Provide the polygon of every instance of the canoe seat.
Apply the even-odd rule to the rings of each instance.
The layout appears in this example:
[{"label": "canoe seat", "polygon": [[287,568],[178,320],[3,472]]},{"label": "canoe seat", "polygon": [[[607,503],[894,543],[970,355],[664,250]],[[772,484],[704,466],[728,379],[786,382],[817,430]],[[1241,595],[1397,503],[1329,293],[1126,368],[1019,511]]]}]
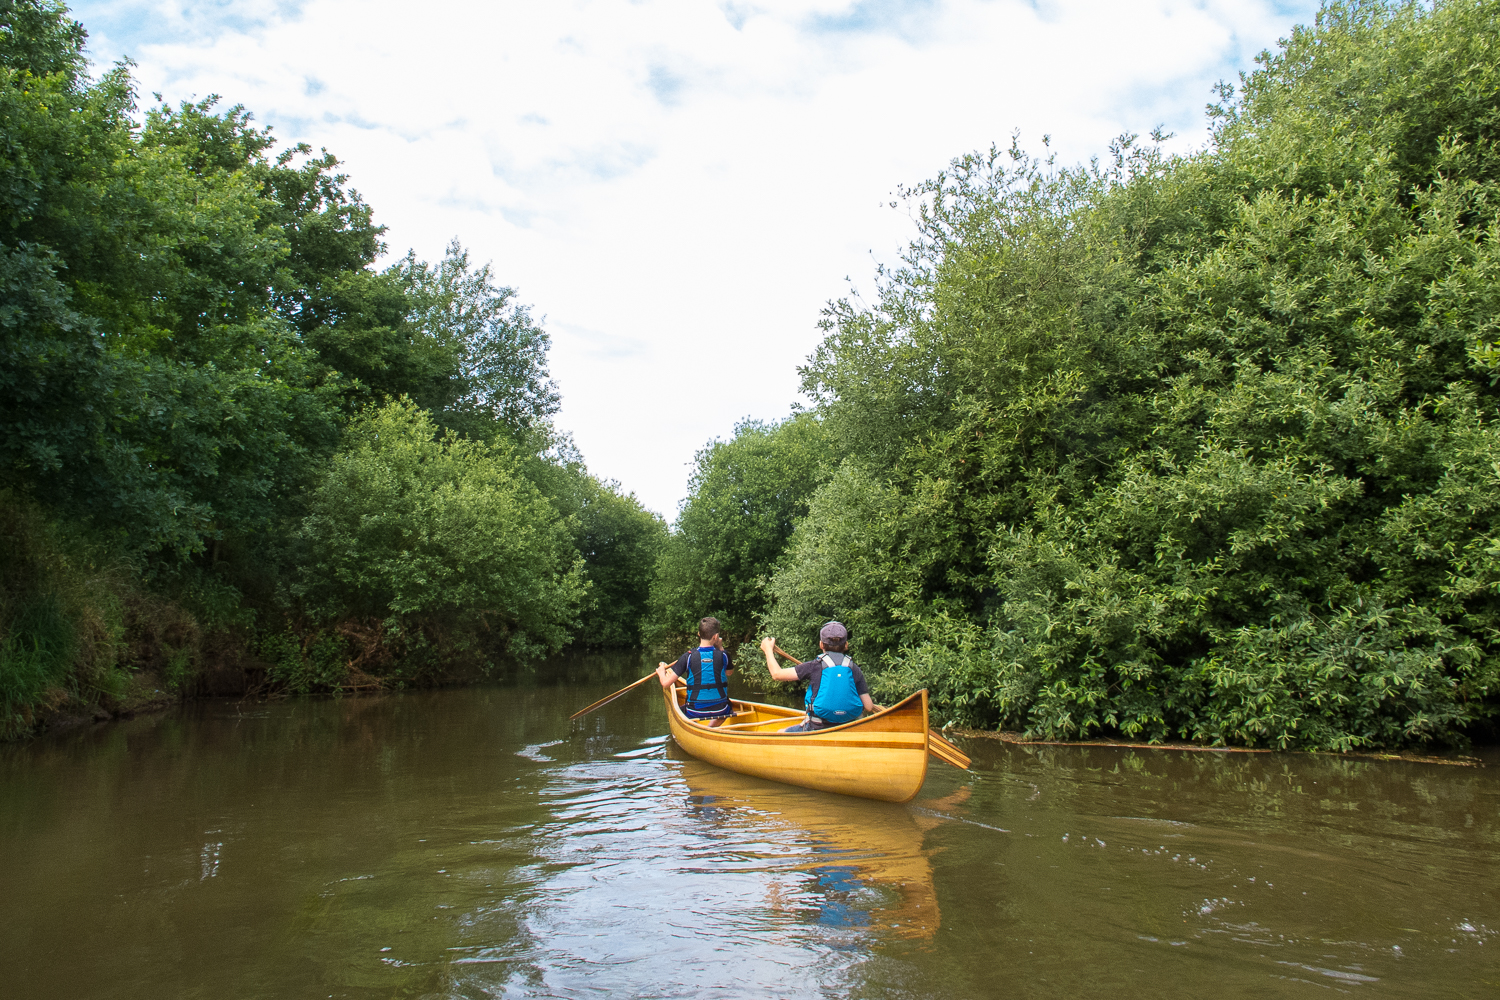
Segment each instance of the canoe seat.
[{"label": "canoe seat", "polygon": [[[741,719],[757,714],[753,711],[746,712],[736,712],[722,721],[719,726],[732,724],[736,719]],[[706,728],[720,728],[717,726],[710,725],[716,720],[710,719],[694,719],[690,721]]]}]

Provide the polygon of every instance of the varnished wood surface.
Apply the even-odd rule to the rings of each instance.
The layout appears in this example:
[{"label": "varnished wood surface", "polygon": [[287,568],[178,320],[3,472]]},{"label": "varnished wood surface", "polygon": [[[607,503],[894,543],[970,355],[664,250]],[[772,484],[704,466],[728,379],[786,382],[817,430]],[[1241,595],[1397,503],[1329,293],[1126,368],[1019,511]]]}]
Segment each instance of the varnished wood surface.
[{"label": "varnished wood surface", "polygon": [[720,731],[690,719],[680,710],[685,691],[676,688],[663,692],[672,735],[680,747],[692,756],[732,771],[809,788],[886,801],[906,802],[916,795],[925,779],[928,755],[926,690],[867,718],[810,733],[781,732],[804,717],[802,712],[768,704],[734,701],[735,717],[725,724],[737,727]]}]

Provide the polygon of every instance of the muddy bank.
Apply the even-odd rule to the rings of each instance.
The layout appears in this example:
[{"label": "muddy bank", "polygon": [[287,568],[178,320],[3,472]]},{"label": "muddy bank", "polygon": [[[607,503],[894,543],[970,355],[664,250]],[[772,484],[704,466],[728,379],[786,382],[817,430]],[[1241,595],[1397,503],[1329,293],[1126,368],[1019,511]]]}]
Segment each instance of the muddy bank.
[{"label": "muddy bank", "polygon": [[185,703],[206,698],[244,698],[264,689],[267,665],[252,661],[243,664],[221,665],[192,677],[189,692],[175,691],[160,671],[146,670],[128,673],[115,692],[93,691],[93,698],[81,697],[58,690],[40,704],[31,708],[25,721],[29,729],[17,738],[22,740],[82,726],[133,718],[167,711]]}]

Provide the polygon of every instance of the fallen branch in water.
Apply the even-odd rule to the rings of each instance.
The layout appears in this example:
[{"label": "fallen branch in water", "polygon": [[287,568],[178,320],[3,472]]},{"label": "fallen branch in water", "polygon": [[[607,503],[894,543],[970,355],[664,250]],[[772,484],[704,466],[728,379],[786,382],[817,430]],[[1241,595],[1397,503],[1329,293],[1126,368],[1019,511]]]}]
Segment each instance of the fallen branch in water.
[{"label": "fallen branch in water", "polygon": [[1408,753],[1396,753],[1375,751],[1363,752],[1306,751],[1302,750],[1275,751],[1270,749],[1206,745],[1182,742],[1156,743],[1123,742],[1103,740],[1073,741],[1040,740],[1027,738],[1022,734],[1010,731],[987,731],[953,727],[945,730],[962,736],[993,739],[1016,745],[1035,746],[1098,747],[1226,753],[1242,753],[1265,754],[1281,752],[1352,758],[1397,761],[1475,767],[1485,766],[1480,759],[1466,756],[1438,757]]}]

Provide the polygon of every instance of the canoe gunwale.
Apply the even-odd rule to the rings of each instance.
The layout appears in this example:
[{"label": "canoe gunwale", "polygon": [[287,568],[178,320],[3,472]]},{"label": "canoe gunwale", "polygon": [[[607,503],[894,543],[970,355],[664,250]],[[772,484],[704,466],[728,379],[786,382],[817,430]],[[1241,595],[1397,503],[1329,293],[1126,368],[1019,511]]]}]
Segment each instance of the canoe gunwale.
[{"label": "canoe gunwale", "polygon": [[[669,709],[680,724],[693,727],[694,733],[717,734],[727,738],[740,735],[751,737],[775,736],[796,739],[848,732],[861,726],[868,727],[875,720],[884,720],[903,710],[910,712],[912,703],[924,700],[925,689],[920,690],[896,703],[877,712],[846,723],[805,732],[775,732],[763,733],[744,730],[724,732],[719,728],[699,725],[699,721],[686,716],[676,695],[681,688],[675,687],[671,692],[666,692]],[[807,715],[804,711],[771,704],[735,699],[730,701],[733,708],[748,707],[755,709],[770,709],[774,714],[785,713],[788,725]],[[920,728],[913,728],[910,732],[926,734],[925,713]],[[778,720],[768,719],[758,723],[746,723],[741,725],[774,725]]]}]

